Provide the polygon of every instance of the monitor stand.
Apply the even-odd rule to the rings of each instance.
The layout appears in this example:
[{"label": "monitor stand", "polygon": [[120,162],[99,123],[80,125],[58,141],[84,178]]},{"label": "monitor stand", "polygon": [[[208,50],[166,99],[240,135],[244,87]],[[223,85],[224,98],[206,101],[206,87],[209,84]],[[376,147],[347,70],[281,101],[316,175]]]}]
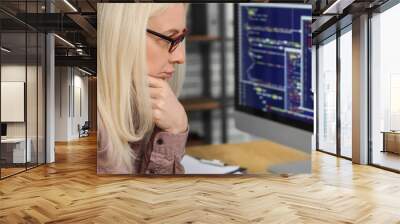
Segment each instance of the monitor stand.
[{"label": "monitor stand", "polygon": [[296,161],[285,163],[283,163],[271,166],[268,167],[267,171],[271,173],[280,175],[285,174],[289,175],[292,174],[310,174],[311,172],[311,159],[309,160]]}]

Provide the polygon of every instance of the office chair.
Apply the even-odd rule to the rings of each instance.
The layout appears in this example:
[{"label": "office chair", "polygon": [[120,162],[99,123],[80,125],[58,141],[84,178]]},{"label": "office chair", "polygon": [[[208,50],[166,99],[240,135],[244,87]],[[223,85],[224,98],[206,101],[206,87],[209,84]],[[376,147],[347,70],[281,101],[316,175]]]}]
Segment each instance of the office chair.
[{"label": "office chair", "polygon": [[84,125],[81,127],[79,127],[81,125],[78,125],[79,132],[79,138],[82,137],[86,137],[90,134],[88,132],[90,128],[90,124],[89,121],[85,121]]}]

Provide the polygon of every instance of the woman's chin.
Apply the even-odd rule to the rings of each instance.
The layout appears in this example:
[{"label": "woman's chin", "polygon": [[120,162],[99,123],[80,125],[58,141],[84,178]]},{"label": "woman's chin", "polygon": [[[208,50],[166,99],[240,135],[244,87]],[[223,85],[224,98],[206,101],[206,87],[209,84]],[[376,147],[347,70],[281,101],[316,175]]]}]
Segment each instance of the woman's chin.
[{"label": "woman's chin", "polygon": [[164,81],[168,79],[169,78],[165,76],[153,75],[148,75],[154,78],[164,80]]}]

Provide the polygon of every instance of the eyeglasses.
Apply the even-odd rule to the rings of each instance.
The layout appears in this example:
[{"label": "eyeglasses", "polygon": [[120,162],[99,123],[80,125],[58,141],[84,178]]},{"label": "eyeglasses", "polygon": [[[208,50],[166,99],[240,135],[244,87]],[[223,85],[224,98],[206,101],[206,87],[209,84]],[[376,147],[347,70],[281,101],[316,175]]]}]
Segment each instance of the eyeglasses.
[{"label": "eyeglasses", "polygon": [[147,32],[163,39],[169,42],[170,42],[169,53],[172,53],[179,45],[184,39],[187,33],[187,29],[184,29],[182,33],[177,37],[174,39],[157,32],[149,29],[147,29]]}]

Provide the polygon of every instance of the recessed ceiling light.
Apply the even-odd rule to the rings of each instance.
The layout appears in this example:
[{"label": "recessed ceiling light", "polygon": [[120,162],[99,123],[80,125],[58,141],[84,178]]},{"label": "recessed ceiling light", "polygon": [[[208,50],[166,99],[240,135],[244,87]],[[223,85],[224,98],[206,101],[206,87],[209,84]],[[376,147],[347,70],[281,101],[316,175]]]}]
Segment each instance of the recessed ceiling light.
[{"label": "recessed ceiling light", "polygon": [[60,36],[56,34],[53,35],[68,45],[74,48],[75,48],[75,45],[74,45],[70,42]]},{"label": "recessed ceiling light", "polygon": [[69,2],[67,1],[69,0],[64,0],[64,1],[74,12],[78,12],[78,10]]},{"label": "recessed ceiling light", "polygon": [[84,73],[90,75],[91,75],[93,74],[89,72],[78,67],[78,71],[79,70]]},{"label": "recessed ceiling light", "polygon": [[1,51],[3,51],[7,53],[10,53],[12,51],[4,47],[1,47]]}]

